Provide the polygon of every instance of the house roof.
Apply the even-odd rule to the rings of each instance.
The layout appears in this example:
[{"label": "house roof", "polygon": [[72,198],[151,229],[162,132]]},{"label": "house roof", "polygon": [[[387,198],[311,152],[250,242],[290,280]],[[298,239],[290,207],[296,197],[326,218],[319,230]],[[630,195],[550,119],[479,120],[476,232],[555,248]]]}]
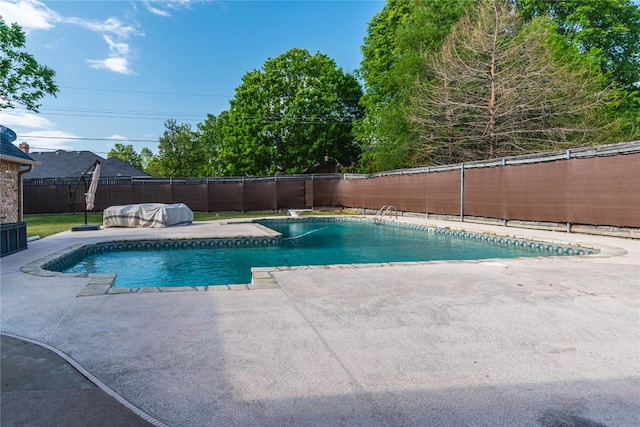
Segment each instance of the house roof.
[{"label": "house roof", "polygon": [[1,142],[0,147],[0,157],[4,160],[16,163],[27,165],[34,165],[39,164],[35,160],[21,150],[10,142],[6,141],[4,138],[0,138]]},{"label": "house roof", "polygon": [[36,167],[29,175],[29,179],[54,178],[79,178],[91,167],[96,160],[99,160],[101,165],[100,177],[125,177],[148,178],[151,176],[123,161],[115,157],[105,159],[89,151],[70,151],[58,150],[54,152],[34,152],[30,154],[33,159],[40,162],[40,166]]}]

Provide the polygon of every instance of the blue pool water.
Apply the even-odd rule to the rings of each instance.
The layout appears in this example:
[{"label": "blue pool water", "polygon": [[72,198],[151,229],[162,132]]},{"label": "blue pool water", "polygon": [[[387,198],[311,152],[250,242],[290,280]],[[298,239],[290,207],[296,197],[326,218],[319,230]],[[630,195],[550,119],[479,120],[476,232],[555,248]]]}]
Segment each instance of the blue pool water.
[{"label": "blue pool water", "polygon": [[388,225],[376,225],[370,222],[358,221],[338,221],[334,220],[307,221],[265,220],[260,223],[283,234],[276,244],[269,245],[221,247],[161,249],[136,249],[132,246],[89,255],[63,271],[71,273],[118,273],[114,287],[136,288],[140,287],[203,286],[250,283],[252,267],[319,265],[422,261],[439,260],[465,260],[543,256],[570,254],[555,247],[523,241],[515,242],[511,239],[494,243],[474,235],[457,236],[452,233],[428,231]]}]

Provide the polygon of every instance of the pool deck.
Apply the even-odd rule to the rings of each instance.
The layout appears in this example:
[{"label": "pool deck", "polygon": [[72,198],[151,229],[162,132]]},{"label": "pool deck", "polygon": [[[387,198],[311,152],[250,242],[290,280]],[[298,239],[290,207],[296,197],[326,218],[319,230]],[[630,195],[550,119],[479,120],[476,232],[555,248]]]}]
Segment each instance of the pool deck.
[{"label": "pool deck", "polygon": [[[632,426],[640,422],[640,240],[401,217],[409,222],[604,248],[601,254],[592,256],[509,259],[359,267],[315,267],[272,272],[279,286],[263,289],[231,288],[201,292],[148,292],[79,296],[91,278],[44,277],[22,272],[20,267],[79,243],[127,239],[229,237],[267,233],[249,224],[209,222],[167,229],[103,229],[96,231],[66,232],[29,243],[29,249],[0,259],[1,333],[11,336],[2,340],[2,425],[86,425],[89,413],[97,417],[90,425],[111,425],[128,416],[113,406],[113,398],[127,406],[141,425],[194,426],[370,426],[464,425],[555,426],[559,425]],[[79,393],[92,385],[51,380],[36,391],[5,387],[5,379],[21,382],[20,376],[8,376],[8,371],[28,376],[29,369],[14,366],[26,356],[9,356],[17,348],[30,355],[42,349],[29,343],[40,343],[71,363],[108,394]],[[22,345],[10,337],[24,338]],[[129,420],[120,425],[139,425]]]}]

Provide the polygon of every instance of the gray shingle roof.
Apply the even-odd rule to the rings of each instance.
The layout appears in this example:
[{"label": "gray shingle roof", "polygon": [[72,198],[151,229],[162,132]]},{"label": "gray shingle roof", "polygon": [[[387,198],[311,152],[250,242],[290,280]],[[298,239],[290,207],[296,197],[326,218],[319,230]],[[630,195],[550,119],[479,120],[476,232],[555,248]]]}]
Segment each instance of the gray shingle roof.
[{"label": "gray shingle roof", "polygon": [[33,164],[34,160],[33,158],[26,154],[17,147],[11,143],[6,141],[2,138],[0,138],[1,142],[0,147],[0,153],[2,156],[6,156],[18,159],[23,160],[28,164]]},{"label": "gray shingle roof", "polygon": [[54,152],[35,152],[30,154],[33,159],[41,163],[41,165],[34,168],[33,172],[29,174],[28,179],[51,178],[78,178],[93,165],[96,160],[99,160],[101,164],[101,177],[149,177],[151,176],[125,162],[115,157],[105,159],[89,151],[70,151],[58,150]]}]

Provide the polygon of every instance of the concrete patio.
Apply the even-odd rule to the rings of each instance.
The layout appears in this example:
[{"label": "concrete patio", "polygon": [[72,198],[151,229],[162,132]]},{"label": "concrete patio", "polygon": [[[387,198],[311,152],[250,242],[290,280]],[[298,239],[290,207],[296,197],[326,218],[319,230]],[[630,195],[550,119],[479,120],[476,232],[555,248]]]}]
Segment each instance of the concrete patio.
[{"label": "concrete patio", "polygon": [[[192,226],[167,229],[114,229],[60,234],[29,243],[29,249],[1,259],[1,332],[51,346],[95,378],[97,385],[114,393],[155,425],[182,426],[480,426],[631,426],[640,424],[640,240],[408,218],[398,220],[601,247],[602,253],[594,256],[490,260],[474,262],[439,262],[401,266],[314,268],[273,272],[280,287],[271,289],[213,290],[202,292],[142,292],[117,295],[77,296],[89,282],[88,278],[41,277],[19,271],[23,265],[80,242],[151,238],[226,237],[261,233],[249,224],[196,223]],[[2,412],[9,411],[3,391]]]}]

